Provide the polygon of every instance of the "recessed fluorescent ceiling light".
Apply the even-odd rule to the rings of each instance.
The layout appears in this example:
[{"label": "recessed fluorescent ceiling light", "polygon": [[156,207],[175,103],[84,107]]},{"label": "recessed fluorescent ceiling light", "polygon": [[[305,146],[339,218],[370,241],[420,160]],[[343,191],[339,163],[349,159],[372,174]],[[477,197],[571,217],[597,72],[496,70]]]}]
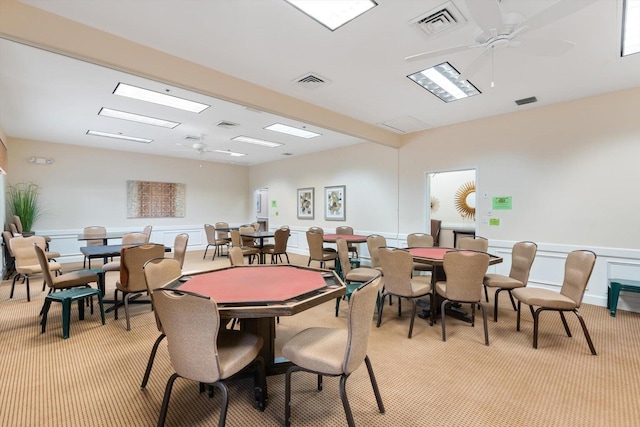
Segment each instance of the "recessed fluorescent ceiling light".
[{"label": "recessed fluorescent ceiling light", "polygon": [[625,0],[624,4],[622,34],[622,50],[621,55],[624,56],[640,52],[640,0]]},{"label": "recessed fluorescent ceiling light", "polygon": [[374,0],[344,0],[340,1],[332,0],[284,0],[329,29],[333,31],[371,9],[378,5]]},{"label": "recessed fluorescent ceiling light", "polygon": [[419,84],[442,100],[448,102],[476,95],[481,93],[476,87],[467,80],[461,81],[458,80],[460,73],[447,62],[435,66],[407,76],[412,80]]},{"label": "recessed fluorescent ceiling light", "polygon": [[86,134],[91,135],[119,139],[125,140],[145,143],[149,143],[153,141],[152,139],[148,139],[144,138],[130,136],[121,134],[117,134],[105,132],[100,131],[88,130]]},{"label": "recessed fluorescent ceiling light", "polygon": [[309,131],[278,123],[271,125],[264,128],[265,129],[295,136],[305,138],[311,138],[321,136],[321,134]]},{"label": "recessed fluorescent ceiling light", "polygon": [[283,144],[254,138],[243,136],[238,136],[231,139],[234,141],[243,142],[258,145],[274,148],[283,145]]},{"label": "recessed fluorescent ceiling light", "polygon": [[227,150],[212,150],[215,152],[220,153],[227,154],[231,156],[237,157],[241,156],[245,156],[247,154],[234,152]]},{"label": "recessed fluorescent ceiling light", "polygon": [[211,106],[204,104],[180,98],[174,96],[137,87],[122,83],[119,83],[113,93],[118,95],[149,102],[171,107],[191,112],[200,113]]},{"label": "recessed fluorescent ceiling light", "polygon": [[102,107],[98,115],[102,116],[126,120],[132,121],[140,123],[158,126],[172,129],[178,126],[180,123],[155,118],[111,109]]}]

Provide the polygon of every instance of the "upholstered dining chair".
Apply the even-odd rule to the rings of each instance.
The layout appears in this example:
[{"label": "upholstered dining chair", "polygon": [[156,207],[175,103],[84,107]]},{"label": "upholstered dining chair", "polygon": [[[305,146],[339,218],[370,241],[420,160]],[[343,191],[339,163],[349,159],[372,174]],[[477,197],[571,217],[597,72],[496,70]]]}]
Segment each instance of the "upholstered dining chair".
[{"label": "upholstered dining chair", "polygon": [[[521,307],[522,302],[529,306],[534,321],[533,338],[533,349],[538,347],[539,315],[543,311],[549,310],[559,312],[563,324],[568,337],[572,336],[563,312],[573,312],[579,321],[592,354],[597,354],[584,320],[578,310],[581,305],[585,291],[596,261],[596,254],[588,250],[577,250],[569,253],[566,259],[563,284],[559,293],[549,289],[537,288],[519,288],[512,291],[514,298],[518,300],[517,309],[517,330],[520,331]],[[538,308],[534,312],[534,306]]]},{"label": "upholstered dining chair", "polygon": [[146,237],[146,240],[143,242],[141,243],[149,243],[153,227],[150,225],[146,225],[148,226],[145,226],[142,232]]},{"label": "upholstered dining chair", "polygon": [[[87,237],[97,237],[94,239],[86,240],[86,246],[98,246],[103,245],[103,237],[106,236],[106,228],[102,226],[90,226],[84,227],[83,234]],[[83,269],[86,268],[87,257],[85,255],[83,263]]]},{"label": "upholstered dining chair", "polygon": [[[350,226],[337,226],[336,229],[335,233],[339,235],[353,235],[354,231],[352,227]],[[358,247],[357,245],[353,243],[347,242],[349,256],[350,255],[352,254],[354,258],[359,258]]]},{"label": "upholstered dining chair", "polygon": [[323,235],[317,232],[307,231],[306,234],[309,252],[308,267],[312,261],[316,261],[320,263],[320,268],[325,268],[326,262],[331,261],[335,261],[338,257],[337,252],[327,252],[323,250]]},{"label": "upholstered dining chair", "polygon": [[[407,236],[407,245],[409,248],[420,247],[434,247],[434,240],[432,235],[423,233],[412,233]],[[434,268],[428,264],[414,262],[413,269],[418,272],[431,272]]]},{"label": "upholstered dining chair", "polygon": [[245,265],[244,259],[244,255],[241,248],[237,246],[236,246],[229,248],[228,256],[231,266],[236,266]]},{"label": "upholstered dining chair", "polygon": [[[362,267],[352,268],[349,256],[349,252],[347,243],[343,238],[338,238],[336,241],[337,248],[341,269],[342,278],[345,283],[346,291],[344,298],[349,300],[353,291],[363,283],[373,279],[381,275],[380,271],[372,268]],[[338,316],[339,310],[339,306],[341,298],[340,297],[336,299],[336,317]]]},{"label": "upholstered dining chair", "polygon": [[[23,235],[24,231],[21,219],[18,215],[12,215],[12,224],[10,224],[10,228],[11,232],[15,235]],[[42,236],[45,240],[45,251],[47,254],[48,259],[60,257],[60,253],[56,253],[54,254],[49,252],[49,243],[51,242],[51,238],[48,236]]]},{"label": "upholstered dining chair", "polygon": [[[145,262],[143,266],[143,271],[145,279],[145,283],[153,304],[154,290],[163,286],[177,279],[182,275],[181,266],[178,260],[170,258],[154,258]],[[160,334],[153,346],[140,388],[144,389],[148,381],[153,365],[156,353],[160,343],[165,337],[164,331],[156,310],[154,310],[156,325]]]},{"label": "upholstered dining chair", "polygon": [[11,278],[16,272],[15,269],[15,258],[11,249],[10,241],[13,237],[12,233],[6,230],[2,232],[4,251],[3,250],[5,268],[3,277],[1,278],[4,280]]},{"label": "upholstered dining chair", "polygon": [[488,254],[483,252],[472,252],[452,251],[444,254],[443,261],[443,267],[446,277],[446,281],[438,281],[435,285],[435,292],[443,298],[441,305],[442,329],[442,340],[446,342],[445,311],[446,305],[452,303],[470,303],[472,308],[471,325],[475,326],[475,306],[477,305],[482,309],[485,345],[489,346],[489,340],[486,311],[484,306],[481,302],[482,296],[482,283],[488,267],[490,258]]},{"label": "upholstered dining chair", "polygon": [[434,248],[439,246],[439,242],[441,229],[441,220],[434,219],[430,219],[430,233],[433,238],[433,244]]},{"label": "upholstered dining chair", "polygon": [[[146,244],[137,246],[126,246],[122,248],[120,257],[121,261],[120,277],[116,284],[116,288],[114,292],[114,299],[115,303],[114,316],[116,321],[118,318],[118,307],[120,303],[118,300],[118,292],[122,293],[124,302],[126,322],[126,330],[130,331],[130,324],[129,303],[132,296],[148,292],[144,275],[143,266],[149,259],[164,257],[164,246],[157,244]],[[145,302],[152,303],[150,300]]]},{"label": "upholstered dining chair", "polygon": [[339,329],[320,327],[313,327],[301,331],[284,344],[282,351],[283,356],[289,359],[294,364],[287,371],[285,378],[285,426],[291,426],[291,377],[293,372],[302,371],[313,373],[318,376],[317,386],[318,390],[322,390],[322,376],[340,376],[340,394],[348,425],[354,427],[355,423],[347,395],[346,382],[349,377],[364,361],[366,365],[378,407],[379,412],[384,414],[385,410],[372,367],[367,351],[371,328],[371,315],[375,307],[380,279],[379,277],[361,285],[352,293],[349,303],[349,310],[346,329]]},{"label": "upholstered dining chair", "polygon": [[253,226],[249,225],[242,225],[244,226],[240,226],[238,231],[241,236],[242,243],[242,247],[246,248],[250,248],[257,247],[256,243],[255,238],[251,237],[242,236],[242,234],[251,234],[256,232],[256,231]]},{"label": "upholstered dining chair", "polygon": [[290,236],[290,228],[279,228],[274,233],[274,244],[272,245],[268,244],[264,246],[263,253],[271,255],[271,264],[277,264],[278,262],[282,263],[282,255],[286,255],[287,263],[290,263],[289,258],[287,252],[287,248],[288,240]]},{"label": "upholstered dining chair", "polygon": [[508,276],[497,274],[486,274],[483,282],[486,302],[489,302],[487,287],[496,288],[494,300],[494,321],[498,320],[498,305],[499,293],[504,290],[508,292],[514,311],[518,311],[512,294],[512,290],[517,288],[526,287],[531,268],[537,251],[537,245],[533,242],[524,241],[516,243],[513,247],[511,266],[510,272]]},{"label": "upholstered dining chair", "polygon": [[[398,317],[401,317],[401,299],[404,298],[410,301],[412,305],[412,310],[408,338],[411,338],[417,309],[415,300],[422,297],[429,296],[431,303],[431,307],[434,307],[433,291],[430,280],[419,276],[414,278],[412,277],[413,265],[413,257],[408,251],[397,249],[380,248],[378,254],[383,274],[383,291],[380,300],[383,301],[387,295],[399,297],[398,302]],[[378,306],[378,314],[376,326],[380,327],[382,319],[384,304],[380,303]],[[430,324],[433,325],[433,313],[430,318]]]},{"label": "upholstered dining chair", "polygon": [[213,261],[216,255],[221,256],[222,254],[222,247],[226,247],[228,252],[228,250],[231,242],[229,238],[222,238],[218,237],[219,232],[216,229],[214,225],[209,224],[205,224],[204,227],[207,240],[207,244],[203,258],[205,260],[209,246],[214,246],[214,252],[212,258]]},{"label": "upholstered dining chair", "polygon": [[378,235],[369,235],[366,240],[367,242],[367,247],[370,255],[370,259],[371,267],[382,271],[379,259],[379,249],[388,245],[384,236]]},{"label": "upholstered dining chair", "polygon": [[[142,244],[147,243],[148,237],[145,233],[131,232],[129,233],[125,233],[121,239],[122,245],[129,245]],[[112,271],[120,271],[122,260],[120,256],[120,259],[110,261],[102,266],[102,270],[106,273]]]},{"label": "upholstered dining chair", "polygon": [[240,248],[244,256],[248,257],[249,264],[251,264],[255,258],[259,255],[260,251],[257,247],[250,246],[244,246],[244,242],[241,237],[239,230],[230,230],[231,237],[232,247],[236,247]]},{"label": "upholstered dining chair", "polygon": [[174,238],[173,259],[177,260],[180,264],[180,268],[183,267],[188,245],[189,235],[185,233],[180,233]]},{"label": "upholstered dining chair", "polygon": [[230,244],[231,244],[231,239],[229,231],[230,227],[228,223],[226,222],[217,222],[215,223],[216,235],[216,239],[218,240],[222,240],[226,241],[227,245],[227,249],[228,249]]},{"label": "upholstered dining chair", "polygon": [[208,297],[196,294],[159,288],[152,292],[156,311],[167,339],[170,361],[175,373],[168,379],[157,425],[161,427],[165,424],[172,388],[175,380],[181,377],[217,388],[220,392],[222,400],[218,426],[225,426],[228,404],[228,389],[223,381],[251,366],[254,366],[254,391],[259,409],[264,410],[267,397],[267,391],[264,361],[259,353],[263,345],[263,338],[247,332],[220,328],[220,318],[216,303]]},{"label": "upholstered dining chair", "polygon": [[[318,233],[324,236],[324,229],[320,227],[316,226],[312,226],[306,231],[311,232]],[[324,247],[323,245],[323,251],[327,253],[337,253],[336,249],[332,247]]]},{"label": "upholstered dining chair", "polygon": [[51,269],[51,262],[47,259],[45,251],[37,244],[33,245],[40,266],[43,274],[45,284],[50,288],[49,293],[59,290],[69,289],[75,287],[92,287],[88,284],[94,282],[97,284],[98,280],[98,274],[86,270],[74,271],[58,275],[54,275]]},{"label": "upholstered dining chair", "polygon": [[467,236],[469,237],[464,237],[458,240],[458,249],[467,250],[472,250],[482,252],[488,252],[488,239],[479,236],[473,237]]},{"label": "upholstered dining chair", "polygon": [[[30,301],[30,277],[34,275],[43,273],[34,246],[36,244],[45,251],[46,246],[46,242],[43,236],[34,235],[27,237],[20,236],[11,238],[9,243],[15,259],[16,274],[13,278],[10,294],[10,298],[13,298],[16,281],[21,278],[26,282],[27,300]],[[57,274],[61,271],[61,265],[53,261],[49,261],[49,269]],[[43,280],[43,290],[46,285]]]}]

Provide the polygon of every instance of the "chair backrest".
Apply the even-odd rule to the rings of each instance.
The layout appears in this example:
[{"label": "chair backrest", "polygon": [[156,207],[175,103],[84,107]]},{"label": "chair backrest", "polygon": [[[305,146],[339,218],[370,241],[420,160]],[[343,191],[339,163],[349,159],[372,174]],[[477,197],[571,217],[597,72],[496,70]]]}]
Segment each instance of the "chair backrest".
[{"label": "chair backrest", "polygon": [[349,374],[358,368],[364,360],[366,356],[372,323],[372,317],[375,307],[381,277],[379,276],[357,288],[351,295],[349,302],[349,311],[347,320],[348,326],[348,338],[344,361],[343,362],[343,370],[345,374]]},{"label": "chair backrest", "polygon": [[102,226],[89,226],[84,228],[83,232],[86,237],[96,237],[96,239],[86,240],[87,246],[98,246],[103,244],[103,237],[106,236],[106,228]]},{"label": "chair backrest", "polygon": [[[218,240],[219,239],[229,239],[229,233],[226,229],[230,228],[229,227],[229,224],[225,222],[216,222],[215,226]],[[225,229],[225,230],[220,232],[219,228]]]},{"label": "chair backrest", "polygon": [[6,230],[2,232],[3,241],[8,253],[12,258],[14,257],[10,242],[13,237],[12,233],[9,231],[6,231]]},{"label": "chair backrest", "polygon": [[310,232],[318,233],[322,235],[324,235],[324,230],[320,227],[319,227],[313,226],[315,227],[311,227],[307,230]]},{"label": "chair backrest", "polygon": [[308,245],[310,258],[314,260],[323,260],[323,235],[317,232],[307,231],[306,234]]},{"label": "chair backrest", "polygon": [[122,238],[122,243],[123,245],[132,244],[137,244],[148,243],[148,237],[146,234],[142,233],[135,232],[131,232],[129,233],[125,233]]},{"label": "chair backrest", "polygon": [[468,237],[464,237],[458,240],[458,247],[459,249],[479,251],[482,252],[488,252],[488,241],[486,238],[478,236],[474,237]]},{"label": "chair backrest", "polygon": [[34,243],[33,246],[44,277],[45,282],[50,288],[54,288],[53,280],[53,276],[50,269],[49,262],[46,256],[44,249],[40,247],[37,243]]},{"label": "chair backrest", "polygon": [[231,266],[238,266],[245,265],[244,259],[244,255],[241,248],[237,246],[233,246],[233,247],[229,249],[228,253],[229,259]]},{"label": "chair backrest", "polygon": [[44,237],[35,235],[34,236],[24,237],[13,237],[10,241],[11,249],[14,255],[17,267],[30,266],[39,265],[39,261],[36,253],[34,249],[34,244],[36,244],[45,251],[46,243]]},{"label": "chair backrest", "polygon": [[146,244],[138,246],[122,247],[121,254],[120,284],[130,292],[142,291],[146,291],[146,282],[143,267],[146,262],[151,259],[164,257],[164,246],[156,244]]},{"label": "chair backrest", "polygon": [[348,245],[345,239],[339,237],[336,241],[336,245],[341,268],[342,272],[342,279],[344,280],[351,270],[351,264],[349,260],[349,256]]},{"label": "chair backrest", "polygon": [[242,247],[242,241],[239,230],[232,230],[230,231],[232,247]]},{"label": "chair backrest", "polygon": [[532,265],[537,251],[537,247],[536,243],[528,241],[522,241],[515,244],[512,250],[512,262],[509,276],[521,282],[526,286]]},{"label": "chair backrest", "polygon": [[15,224],[11,223],[10,222],[9,227],[10,231],[12,235],[12,236],[16,237],[21,236],[21,234],[18,230]]},{"label": "chair backrest", "polygon": [[434,247],[434,239],[432,235],[423,233],[412,233],[407,236],[407,245],[410,247]]},{"label": "chair backrest", "polygon": [[441,220],[434,219],[430,219],[430,233],[433,238],[433,246],[439,246],[439,242],[441,227]]},{"label": "chair backrest", "polygon": [[338,226],[340,227],[336,227],[336,234],[341,235],[353,235],[354,233],[354,231],[352,227],[348,226]]},{"label": "chair backrest", "polygon": [[220,324],[219,314],[216,303],[208,297],[184,292],[176,293],[172,290],[162,289],[157,289],[153,292],[154,304],[164,332],[167,338],[170,361],[176,373],[185,378],[204,383],[212,383],[221,379],[220,365],[218,359],[217,340]]},{"label": "chair backrest", "polygon": [[383,236],[377,235],[371,235],[367,237],[367,245],[371,260],[371,268],[380,268],[380,263],[378,255],[378,250],[381,248],[386,246],[386,240]]},{"label": "chair backrest", "polygon": [[204,228],[207,240],[207,244],[210,245],[216,245],[216,229],[214,225],[208,224],[204,224]]},{"label": "chair backrest", "polygon": [[174,240],[174,254],[173,258],[179,262],[181,268],[183,267],[187,249],[189,235],[185,233],[181,233],[176,236]]},{"label": "chair backrest", "polygon": [[488,268],[490,258],[488,254],[483,252],[473,252],[451,251],[444,254],[443,261],[443,266],[446,277],[446,298],[451,300],[465,302],[476,302],[480,301],[482,294],[483,280]]},{"label": "chair backrest", "polygon": [[13,218],[13,224],[15,225],[16,229],[19,234],[22,234],[24,230],[23,231],[23,226],[20,217],[17,215],[13,215],[12,220]]},{"label": "chair backrest", "polygon": [[[153,291],[175,280],[181,276],[181,267],[176,259],[168,258],[153,258],[153,259],[146,261],[143,266],[143,272],[144,274],[146,287],[151,296],[152,303],[155,307]],[[154,310],[158,330],[163,332],[162,324],[161,323],[156,310]]]},{"label": "chair backrest", "polygon": [[152,226],[150,225],[146,225],[148,226],[145,226],[142,232],[143,235],[144,233],[147,237],[146,241],[143,243],[147,243],[150,241],[150,237],[152,232]]},{"label": "chair backrest", "polygon": [[402,295],[411,295],[411,283],[413,267],[413,257],[408,251],[400,249],[380,248],[378,251],[380,266],[383,272],[383,281],[385,289],[391,293]]},{"label": "chair backrest", "polygon": [[257,222],[252,222],[251,225],[254,230],[254,231],[258,232],[260,229],[260,224]]},{"label": "chair backrest", "polygon": [[575,302],[577,307],[580,307],[584,294],[596,260],[596,254],[588,250],[577,250],[569,253],[565,263],[565,271],[563,283],[560,293],[564,296],[569,298]]},{"label": "chair backrest", "polygon": [[287,249],[288,240],[290,236],[290,228],[279,228],[274,233],[274,254],[284,254]]},{"label": "chair backrest", "polygon": [[[239,233],[242,234],[250,234],[255,232],[256,230],[250,225],[246,226],[243,226],[239,227]],[[242,244],[242,246],[246,247],[248,246],[249,247],[253,246],[254,241],[255,239],[251,237],[249,237],[241,236]]]}]

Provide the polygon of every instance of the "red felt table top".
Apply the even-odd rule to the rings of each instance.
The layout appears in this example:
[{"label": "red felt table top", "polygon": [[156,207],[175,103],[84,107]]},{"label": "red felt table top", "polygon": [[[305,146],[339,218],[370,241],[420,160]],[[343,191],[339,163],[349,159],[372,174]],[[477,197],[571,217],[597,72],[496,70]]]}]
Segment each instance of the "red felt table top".
[{"label": "red felt table top", "polygon": [[339,238],[343,238],[345,241],[353,243],[361,243],[366,242],[367,236],[361,235],[356,235],[336,234],[323,234],[323,241],[328,242],[335,242]]},{"label": "red felt table top", "polygon": [[451,251],[456,251],[456,249],[450,248],[434,247],[420,248],[409,248],[408,251],[415,257],[425,258],[429,259],[442,260],[445,253]]},{"label": "red felt table top", "polygon": [[281,302],[328,286],[323,275],[328,273],[286,266],[277,267],[239,267],[220,270],[194,276],[180,286],[181,290],[190,291],[209,296],[218,303],[245,303],[268,302]]}]

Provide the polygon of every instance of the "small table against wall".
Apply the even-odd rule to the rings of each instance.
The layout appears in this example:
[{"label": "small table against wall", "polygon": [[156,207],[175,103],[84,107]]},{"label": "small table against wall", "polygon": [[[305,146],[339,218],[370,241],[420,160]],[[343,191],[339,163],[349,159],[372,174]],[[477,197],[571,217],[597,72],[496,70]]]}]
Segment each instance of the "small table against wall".
[{"label": "small table against wall", "polygon": [[610,279],[608,286],[607,303],[607,307],[610,311],[610,316],[615,318],[616,314],[619,296],[621,291],[640,293],[640,281],[629,280],[625,279]]}]

